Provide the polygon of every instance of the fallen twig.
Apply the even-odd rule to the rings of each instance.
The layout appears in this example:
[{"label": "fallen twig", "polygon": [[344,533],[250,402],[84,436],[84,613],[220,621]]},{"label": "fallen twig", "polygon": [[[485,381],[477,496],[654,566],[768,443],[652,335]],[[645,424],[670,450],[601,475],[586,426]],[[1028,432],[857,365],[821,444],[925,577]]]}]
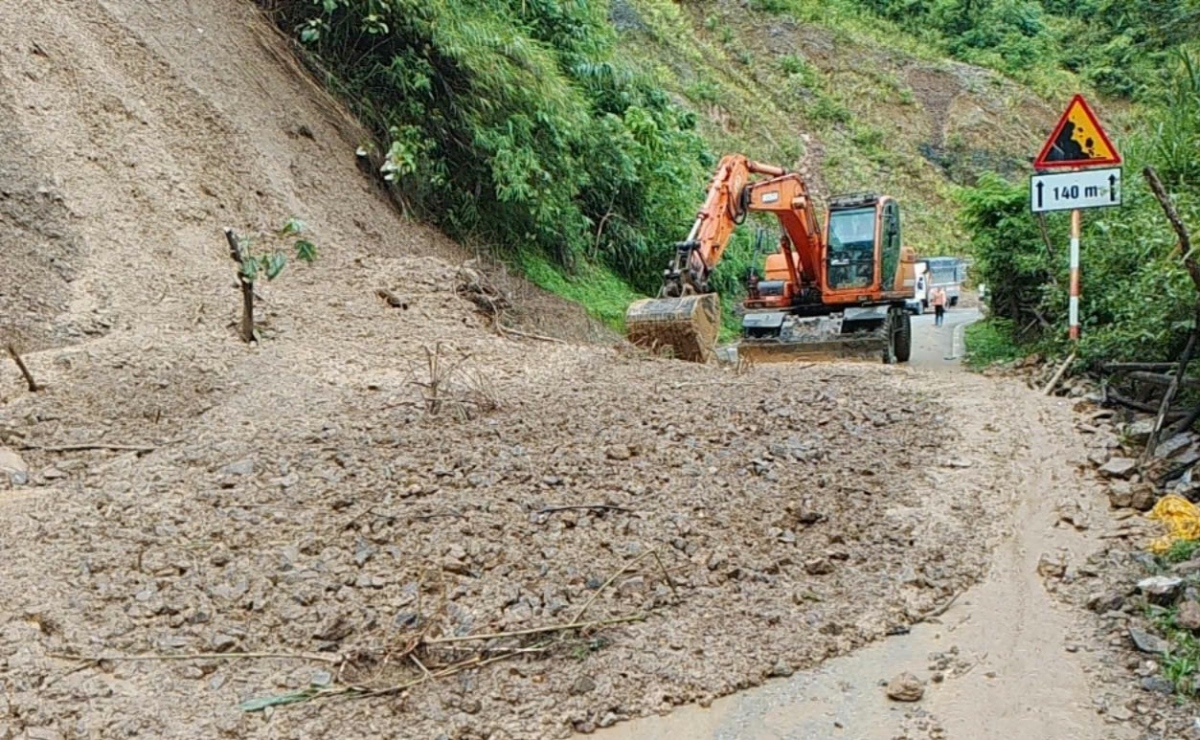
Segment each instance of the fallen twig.
[{"label": "fallen twig", "polygon": [[427,680],[434,678],[428,668],[410,651],[407,656],[422,672]]},{"label": "fallen twig", "polygon": [[30,392],[37,392],[40,388],[17,351],[14,344],[9,343],[6,348],[9,354],[18,367],[25,379]]},{"label": "fallen twig", "polygon": [[[1107,393],[1107,402],[1125,406],[1133,409],[1150,413],[1156,413],[1159,409],[1153,405],[1128,398],[1114,391],[1110,388]],[[1183,418],[1188,412],[1180,408],[1176,408],[1169,412],[1168,417]]]},{"label": "fallen twig", "polygon": [[284,705],[340,696],[350,699],[389,696],[401,693],[432,680],[455,675],[469,669],[483,666],[513,657],[513,652],[486,658],[476,657],[431,673],[426,673],[420,678],[396,685],[374,689],[357,685],[334,688],[310,688],[287,694],[248,700],[239,705],[244,712],[262,711],[268,707]]},{"label": "fallen twig", "polygon": [[450,517],[457,518],[465,518],[464,514],[458,511],[452,511],[448,512],[444,512],[424,514],[412,515],[409,520],[418,520],[425,521],[437,518],[446,518]]},{"label": "fallen twig", "polygon": [[1043,395],[1050,395],[1067,369],[1074,360],[1077,355],[1073,351],[1063,362],[1043,390]]},{"label": "fallen twig", "polygon": [[[1127,376],[1132,380],[1149,383],[1156,386],[1168,386],[1172,383],[1174,375],[1170,374],[1157,373],[1146,371],[1130,371]],[[1200,379],[1185,377],[1180,382],[1181,387],[1192,388],[1200,388]]]},{"label": "fallen twig", "polygon": [[657,551],[652,549],[642,554],[624,565],[607,579],[596,591],[584,605],[575,615],[574,622],[579,622],[583,616],[604,590],[616,580],[621,575]]},{"label": "fallen twig", "polygon": [[[566,345],[569,343],[564,340],[553,337],[525,332],[507,327],[502,327],[502,331],[504,335],[512,335],[529,339]],[[496,326],[501,327],[498,321]]]},{"label": "fallen twig", "polygon": [[127,451],[146,453],[160,449],[156,446],[97,443],[84,443],[72,445],[52,446],[24,445],[21,449],[48,452],[66,452],[96,450]]},{"label": "fallen twig", "polygon": [[577,619],[569,623],[507,632],[466,635],[425,639],[424,644],[431,645],[461,642],[500,639],[590,628],[644,620],[648,616],[645,612],[621,617],[585,622]]},{"label": "fallen twig", "polygon": [[652,550],[655,559],[663,573],[665,579],[668,586],[671,590],[673,595],[678,599],[678,592],[668,571],[656,550]]},{"label": "fallen twig", "polygon": [[1165,436],[1168,438],[1187,430],[1200,418],[1200,406],[1196,406],[1186,417],[1177,422],[1167,431]]},{"label": "fallen twig", "polygon": [[622,506],[609,504],[585,504],[583,505],[549,506],[539,509],[536,513],[541,514],[545,514],[571,510],[593,510],[597,509],[618,511],[631,514],[633,510]]},{"label": "fallen twig", "polygon": [[1127,371],[1159,371],[1164,372],[1174,370],[1178,364],[1177,362],[1114,362],[1101,365],[1101,371],[1116,373]]},{"label": "fallen twig", "polygon": [[922,615],[922,619],[924,620],[936,618],[942,616],[956,601],[961,594],[955,594],[942,605]]},{"label": "fallen twig", "polygon": [[63,660],[79,661],[89,663],[112,662],[148,661],[205,660],[264,659],[288,659],[321,662],[335,664],[342,662],[343,658],[338,655],[327,655],[308,653],[254,652],[225,652],[223,653],[147,654],[123,655],[76,655],[64,653],[47,653],[48,657]]}]

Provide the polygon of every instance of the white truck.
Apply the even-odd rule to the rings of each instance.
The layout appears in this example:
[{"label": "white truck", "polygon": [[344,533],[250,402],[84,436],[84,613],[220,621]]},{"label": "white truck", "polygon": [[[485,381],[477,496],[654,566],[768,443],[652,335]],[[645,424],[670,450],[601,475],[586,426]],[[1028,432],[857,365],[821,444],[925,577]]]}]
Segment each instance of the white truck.
[{"label": "white truck", "polygon": [[941,288],[946,292],[948,306],[952,307],[958,304],[962,284],[966,279],[966,262],[959,257],[928,257],[915,262],[916,285],[913,298],[906,302],[909,310],[918,316],[930,307],[933,294],[937,288]]}]

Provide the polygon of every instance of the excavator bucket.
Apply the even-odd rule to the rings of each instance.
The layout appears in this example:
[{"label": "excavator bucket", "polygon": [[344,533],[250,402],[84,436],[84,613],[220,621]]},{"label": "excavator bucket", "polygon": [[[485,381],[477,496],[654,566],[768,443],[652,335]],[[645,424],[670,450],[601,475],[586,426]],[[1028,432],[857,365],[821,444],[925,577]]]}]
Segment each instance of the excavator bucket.
[{"label": "excavator bucket", "polygon": [[631,343],[658,352],[668,349],[675,358],[695,362],[705,362],[713,356],[720,325],[720,308],[718,296],[713,293],[670,298],[645,299],[637,301],[630,306],[625,317],[627,337]]},{"label": "excavator bucket", "polygon": [[861,361],[879,363],[887,342],[881,338],[831,338],[825,341],[792,342],[772,341],[751,341],[743,340],[737,347],[738,357],[758,363],[783,362],[805,362]]},{"label": "excavator bucket", "polygon": [[[889,332],[891,328],[886,307],[862,309],[851,309],[854,318],[849,318],[844,314],[805,318],[789,316],[773,312],[750,314],[743,318],[746,334],[737,346],[738,356],[754,362],[831,361],[850,361],[893,362],[897,360],[895,345],[889,345]],[[909,359],[906,354],[901,361]]]}]

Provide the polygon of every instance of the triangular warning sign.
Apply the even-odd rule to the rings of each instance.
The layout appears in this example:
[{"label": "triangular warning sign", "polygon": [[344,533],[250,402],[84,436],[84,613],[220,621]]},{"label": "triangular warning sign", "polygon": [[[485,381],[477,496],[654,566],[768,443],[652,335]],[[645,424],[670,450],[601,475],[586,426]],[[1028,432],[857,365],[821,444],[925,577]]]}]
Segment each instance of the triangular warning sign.
[{"label": "triangular warning sign", "polygon": [[1082,96],[1076,94],[1043,147],[1034,164],[1035,169],[1100,166],[1121,164],[1121,157]]}]

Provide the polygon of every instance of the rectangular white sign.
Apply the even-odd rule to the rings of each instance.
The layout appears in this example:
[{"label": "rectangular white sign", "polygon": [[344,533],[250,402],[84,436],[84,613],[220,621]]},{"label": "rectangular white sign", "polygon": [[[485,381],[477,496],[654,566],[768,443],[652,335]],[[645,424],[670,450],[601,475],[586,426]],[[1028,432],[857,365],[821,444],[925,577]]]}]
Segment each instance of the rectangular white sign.
[{"label": "rectangular white sign", "polygon": [[1031,208],[1034,213],[1116,206],[1121,204],[1120,186],[1121,182],[1121,168],[1109,168],[1071,172],[1034,175],[1031,179]]}]

